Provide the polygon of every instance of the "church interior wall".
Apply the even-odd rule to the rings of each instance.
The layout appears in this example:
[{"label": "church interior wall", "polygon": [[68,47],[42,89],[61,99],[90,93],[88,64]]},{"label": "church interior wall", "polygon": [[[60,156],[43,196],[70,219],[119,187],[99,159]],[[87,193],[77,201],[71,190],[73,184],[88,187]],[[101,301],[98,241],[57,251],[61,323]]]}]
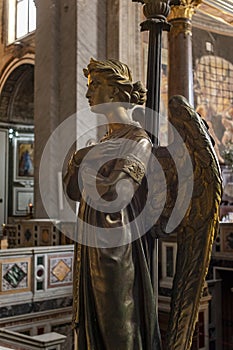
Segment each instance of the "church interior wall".
[{"label": "church interior wall", "polygon": [[[40,156],[49,135],[57,125],[74,113],[87,108],[87,103],[85,98],[86,82],[82,70],[86,65],[91,57],[103,59],[107,56],[122,60],[130,66],[136,79],[146,80],[147,40],[145,34],[140,33],[139,24],[142,20],[141,9],[141,4],[130,3],[126,0],[95,0],[90,2],[83,0],[76,2],[69,0],[60,3],[59,12],[60,16],[58,25],[59,37],[55,27],[52,38],[48,27],[41,32],[33,33],[16,43],[8,45],[6,39],[6,9],[5,2],[0,0],[0,18],[4,18],[0,23],[0,127],[8,131],[12,125],[14,130],[20,134],[33,136],[36,127],[37,140],[41,141],[41,148],[36,156],[36,166],[38,170]],[[54,246],[58,243],[65,245],[73,241],[60,236],[58,241],[51,236],[56,228],[50,227],[51,239],[47,239],[46,233],[38,238],[35,227],[47,227],[44,222],[35,222],[35,212],[31,213],[29,208],[15,214],[14,209],[14,187],[19,191],[25,188],[25,179],[21,178],[14,181],[15,167],[14,169],[15,143],[9,140],[9,145],[7,159],[9,166],[7,178],[8,186],[8,207],[9,227],[12,243],[8,248],[19,247],[42,245]],[[197,61],[207,54],[212,57],[220,57],[230,64],[220,67],[223,61],[216,66],[216,71],[220,70],[220,76],[229,70],[230,77],[227,100],[228,108],[232,99],[233,75],[231,68],[233,64],[232,44],[233,36],[193,27],[193,56],[194,78]],[[32,94],[24,94],[25,103],[22,107],[25,116],[18,119],[10,114],[6,114],[10,99],[3,103],[4,91],[14,74],[27,64],[36,71],[37,82],[41,87],[35,86],[36,100],[33,100],[34,110],[24,107],[32,103]],[[23,325],[23,309],[18,317],[17,322],[12,319],[7,320],[0,307],[0,327],[5,326],[12,330],[33,335],[43,332],[55,331],[59,333],[69,335],[64,350],[71,350],[72,334],[69,329],[71,321],[70,315],[63,315],[56,322],[56,313],[50,317],[37,314]],[[218,235],[219,242],[215,243],[213,263],[210,268],[218,266],[229,269],[233,266],[233,246],[229,245],[232,238],[232,227],[225,234],[224,243]],[[169,283],[169,288],[161,289],[160,303],[162,323],[166,323],[169,306],[166,298],[170,296],[172,278],[165,281]],[[200,110],[204,103],[203,91],[199,91],[194,79],[195,99],[195,106]],[[219,113],[214,114],[215,125],[221,125],[215,133],[219,135],[221,127],[221,140],[225,130],[222,122],[217,124],[216,118]],[[57,96],[52,89],[46,90],[51,79],[55,79]],[[164,57],[164,68],[167,64],[167,45],[165,40],[163,49]],[[213,335],[218,325],[216,314],[215,323],[208,326]],[[209,287],[212,295],[216,295],[217,282]],[[44,218],[44,212],[38,204],[38,216]],[[26,187],[32,189],[34,184],[26,178]],[[35,60],[36,50],[36,42],[41,53]],[[213,298],[212,309],[216,309],[217,298]],[[46,1],[41,6],[41,15],[46,9]],[[81,127],[78,123],[75,127],[78,135]],[[167,264],[163,256],[160,263]],[[164,87],[167,83],[167,77],[164,77]],[[219,156],[224,150],[221,144]],[[48,322],[47,326],[42,330],[44,322]],[[2,257],[0,251],[0,263],[2,268]],[[202,306],[205,310],[209,300]],[[12,78],[12,86],[16,87],[15,82]],[[18,220],[23,221],[19,230],[19,224]],[[166,104],[166,98],[164,90],[163,95]],[[87,123],[84,117],[81,123]],[[93,139],[99,136],[93,133]],[[67,323],[62,323],[63,316]],[[30,326],[32,319],[35,326]],[[216,335],[221,338],[221,331]],[[226,255],[228,263],[224,263]],[[51,110],[56,102],[56,108]],[[37,178],[37,193],[39,191]],[[34,117],[36,112],[36,126]],[[215,342],[215,333],[212,337]],[[133,26],[128,25],[133,21]],[[206,104],[203,111],[206,112]],[[225,276],[223,271],[221,278]],[[112,11],[113,6],[116,11]]]}]

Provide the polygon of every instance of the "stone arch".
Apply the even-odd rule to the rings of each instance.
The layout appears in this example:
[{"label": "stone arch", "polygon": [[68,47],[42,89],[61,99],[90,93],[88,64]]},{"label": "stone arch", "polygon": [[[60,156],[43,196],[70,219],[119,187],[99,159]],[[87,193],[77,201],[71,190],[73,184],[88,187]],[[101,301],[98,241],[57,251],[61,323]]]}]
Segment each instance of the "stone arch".
[{"label": "stone arch", "polygon": [[34,65],[32,60],[27,59],[21,60],[7,67],[5,74],[3,74],[0,84],[0,121],[9,123],[20,124],[25,124],[30,125],[34,124]]}]

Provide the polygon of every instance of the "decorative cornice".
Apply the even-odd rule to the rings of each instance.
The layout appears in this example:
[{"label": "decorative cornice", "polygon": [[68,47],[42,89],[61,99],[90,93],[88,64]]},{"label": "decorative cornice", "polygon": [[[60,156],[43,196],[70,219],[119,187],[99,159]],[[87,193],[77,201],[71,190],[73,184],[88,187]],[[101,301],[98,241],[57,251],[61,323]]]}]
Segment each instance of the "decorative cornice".
[{"label": "decorative cornice", "polygon": [[203,0],[203,1],[200,7],[199,6],[199,11],[223,23],[225,23],[229,25],[233,25],[233,1],[228,0],[224,0],[224,5],[222,1],[221,3],[217,0],[213,1],[207,0]]},{"label": "decorative cornice", "polygon": [[[203,5],[206,5],[210,7],[218,9],[218,11],[221,11],[222,13],[226,13],[230,14],[230,12],[233,16],[233,0],[202,0]],[[220,14],[219,15],[220,17]]]},{"label": "decorative cornice", "polygon": [[223,20],[223,18],[220,19],[210,15],[209,13],[206,13],[201,10],[201,7],[199,7],[192,19],[192,26],[200,29],[205,30],[216,33],[233,37],[233,33],[232,26],[227,23]]},{"label": "decorative cornice", "polygon": [[183,18],[191,20],[197,8],[202,2],[202,0],[181,0],[181,4],[179,5],[177,5],[171,6],[171,11],[168,18],[169,21],[179,18]]}]

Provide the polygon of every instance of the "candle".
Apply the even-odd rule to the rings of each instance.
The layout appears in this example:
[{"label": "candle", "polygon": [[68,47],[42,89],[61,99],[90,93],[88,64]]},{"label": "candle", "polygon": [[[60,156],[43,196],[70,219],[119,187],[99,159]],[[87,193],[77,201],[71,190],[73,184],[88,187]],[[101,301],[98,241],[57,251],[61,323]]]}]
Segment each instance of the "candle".
[{"label": "candle", "polygon": [[32,215],[33,205],[34,204],[30,203],[28,204],[29,210],[30,217]]},{"label": "candle", "polygon": [[2,229],[3,237],[6,233],[6,225],[4,222],[2,225]]}]

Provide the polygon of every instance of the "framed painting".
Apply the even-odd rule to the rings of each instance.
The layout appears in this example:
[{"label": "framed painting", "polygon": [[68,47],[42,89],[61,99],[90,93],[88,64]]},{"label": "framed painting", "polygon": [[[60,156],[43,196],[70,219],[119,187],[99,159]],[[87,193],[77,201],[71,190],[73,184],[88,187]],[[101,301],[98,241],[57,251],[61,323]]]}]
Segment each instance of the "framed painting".
[{"label": "framed painting", "polygon": [[206,121],[209,127],[209,131],[215,143],[215,150],[219,161],[222,165],[226,163],[229,152],[232,153],[233,137],[233,95],[232,91],[233,77],[233,64],[225,59],[221,57],[210,55],[203,55],[200,59],[196,60],[195,79],[195,91],[197,98],[197,102],[196,109]]},{"label": "framed painting", "polygon": [[34,174],[34,135],[32,134],[21,134],[20,136],[14,139],[14,181],[31,180],[33,180]]},{"label": "framed painting", "polygon": [[34,196],[34,191],[33,187],[14,187],[13,190],[13,215],[25,215],[29,214],[29,207],[32,203],[33,206]]}]

